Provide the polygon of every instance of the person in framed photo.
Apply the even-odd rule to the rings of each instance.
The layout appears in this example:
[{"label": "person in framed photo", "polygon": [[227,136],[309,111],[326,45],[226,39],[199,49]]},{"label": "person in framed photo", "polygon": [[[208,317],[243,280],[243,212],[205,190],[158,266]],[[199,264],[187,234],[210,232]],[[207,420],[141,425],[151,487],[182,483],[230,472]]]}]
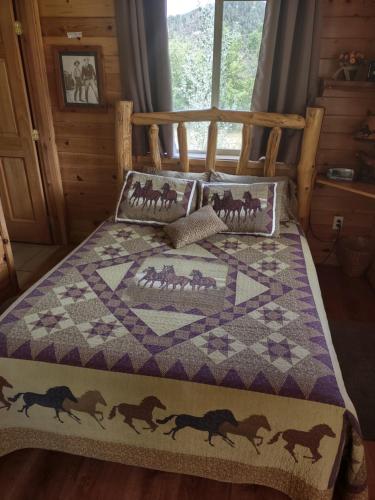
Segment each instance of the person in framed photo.
[{"label": "person in framed photo", "polygon": [[74,101],[77,102],[77,97],[79,97],[79,101],[81,102],[85,102],[82,98],[82,89],[83,85],[82,78],[82,72],[80,66],[80,61],[76,60],[74,63],[73,76],[75,84],[74,97]]},{"label": "person in framed photo", "polygon": [[85,57],[83,60],[82,71],[81,69],[82,78],[85,89],[85,97],[87,104],[89,101],[89,94],[90,88],[94,94],[95,102],[98,102],[97,79],[95,69],[93,65],[89,62],[89,58]]}]

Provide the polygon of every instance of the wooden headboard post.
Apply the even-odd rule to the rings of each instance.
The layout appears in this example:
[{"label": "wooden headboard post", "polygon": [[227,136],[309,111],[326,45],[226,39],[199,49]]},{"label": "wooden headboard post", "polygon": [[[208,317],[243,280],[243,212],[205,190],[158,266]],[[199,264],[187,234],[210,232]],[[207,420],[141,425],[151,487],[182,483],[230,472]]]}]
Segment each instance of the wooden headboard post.
[{"label": "wooden headboard post", "polygon": [[306,115],[306,121],[301,148],[300,159],[297,168],[298,202],[298,218],[305,232],[308,227],[312,193],[315,177],[315,159],[319,141],[322,122],[324,115],[324,108],[307,108]]},{"label": "wooden headboard post", "polygon": [[205,110],[172,112],[133,113],[133,103],[128,101],[121,101],[116,104],[116,151],[118,179],[119,186],[122,185],[125,172],[132,169],[132,125],[149,126],[150,157],[156,170],[161,170],[163,163],[159,148],[159,125],[168,124],[178,124],[177,133],[179,148],[179,162],[183,171],[188,172],[190,167],[188,154],[187,133],[185,123],[194,122],[209,122],[207,148],[205,167],[208,171],[215,170],[216,162],[218,127],[218,122],[238,123],[242,125],[242,144],[240,156],[236,165],[236,174],[249,173],[249,164],[262,163],[249,161],[252,131],[254,126],[271,128],[267,146],[263,175],[269,178],[277,174],[277,157],[283,129],[304,129],[299,163],[297,169],[298,196],[299,206],[299,219],[304,229],[307,230],[311,201],[311,197],[315,175],[315,160],[324,112],[323,108],[307,108],[306,118],[299,115],[257,112],[230,111],[214,108]]},{"label": "wooden headboard post", "polygon": [[120,190],[122,186],[125,172],[132,169],[132,123],[131,119],[133,111],[133,103],[130,101],[117,101],[116,106],[115,137],[116,141],[116,152],[117,174],[117,181]]}]

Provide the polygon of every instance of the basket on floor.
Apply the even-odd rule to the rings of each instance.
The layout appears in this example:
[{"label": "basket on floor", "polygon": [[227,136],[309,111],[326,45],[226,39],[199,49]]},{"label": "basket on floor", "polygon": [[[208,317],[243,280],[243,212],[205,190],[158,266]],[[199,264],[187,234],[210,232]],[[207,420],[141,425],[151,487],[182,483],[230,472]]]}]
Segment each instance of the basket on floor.
[{"label": "basket on floor", "polygon": [[370,264],[374,251],[374,243],[370,238],[357,236],[352,236],[350,237],[345,237],[340,239],[338,245],[337,254],[338,260],[346,274],[351,277],[358,277],[362,276]]}]

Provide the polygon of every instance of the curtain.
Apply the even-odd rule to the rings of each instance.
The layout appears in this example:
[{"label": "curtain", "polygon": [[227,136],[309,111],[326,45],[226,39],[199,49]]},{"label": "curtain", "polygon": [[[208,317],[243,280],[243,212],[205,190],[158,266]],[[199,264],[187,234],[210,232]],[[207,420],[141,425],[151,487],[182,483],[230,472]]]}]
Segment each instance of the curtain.
[{"label": "curtain", "polygon": [[[172,103],[171,77],[168,48],[167,11],[166,0],[116,0],[116,12],[119,47],[120,67],[122,87],[122,99],[134,101],[134,112],[172,111]],[[145,155],[149,150],[146,127],[133,127],[133,155]],[[162,126],[159,133],[161,152],[169,156],[173,154],[173,134],[171,126]]]},{"label": "curtain", "polygon": [[[320,0],[268,0],[267,2],[257,74],[254,86],[252,101],[252,111],[305,114],[306,107],[313,104],[317,95],[318,87],[319,53],[321,18]],[[292,164],[297,160],[301,136],[300,132],[284,129],[278,159]],[[260,155],[265,153],[265,145],[268,134],[258,129],[254,135],[251,157],[257,159]]]}]

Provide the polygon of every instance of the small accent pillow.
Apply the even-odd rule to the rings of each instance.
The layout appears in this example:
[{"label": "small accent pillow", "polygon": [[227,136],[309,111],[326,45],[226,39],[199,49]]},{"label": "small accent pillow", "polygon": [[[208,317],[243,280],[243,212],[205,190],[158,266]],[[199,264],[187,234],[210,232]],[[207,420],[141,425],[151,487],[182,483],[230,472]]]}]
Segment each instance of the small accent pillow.
[{"label": "small accent pillow", "polygon": [[259,235],[266,236],[278,236],[280,221],[279,217],[280,211],[280,196],[277,196],[277,183],[273,182],[265,182],[250,184],[216,183],[204,183],[203,181],[200,200],[200,206],[211,204],[215,212],[225,223],[230,228],[228,232]]},{"label": "small accent pillow", "polygon": [[278,193],[281,198],[281,202],[280,221],[284,222],[297,219],[298,205],[296,193],[296,186],[292,179],[285,176],[266,177],[256,176],[241,176],[212,171],[210,177],[211,182],[242,183],[249,184],[263,182],[278,182]]},{"label": "small accent pillow", "polygon": [[197,211],[186,217],[180,219],[164,227],[164,232],[167,234],[175,248],[179,248],[203,239],[215,234],[219,232],[228,231],[228,227],[226,225],[216,214],[211,205],[208,205],[201,208]]},{"label": "small accent pillow", "polygon": [[195,207],[193,203],[194,197],[196,190],[196,181],[148,174],[131,171],[127,173],[124,184],[117,205],[115,217],[115,221],[126,222],[134,222],[161,225],[165,225],[189,214]]}]

